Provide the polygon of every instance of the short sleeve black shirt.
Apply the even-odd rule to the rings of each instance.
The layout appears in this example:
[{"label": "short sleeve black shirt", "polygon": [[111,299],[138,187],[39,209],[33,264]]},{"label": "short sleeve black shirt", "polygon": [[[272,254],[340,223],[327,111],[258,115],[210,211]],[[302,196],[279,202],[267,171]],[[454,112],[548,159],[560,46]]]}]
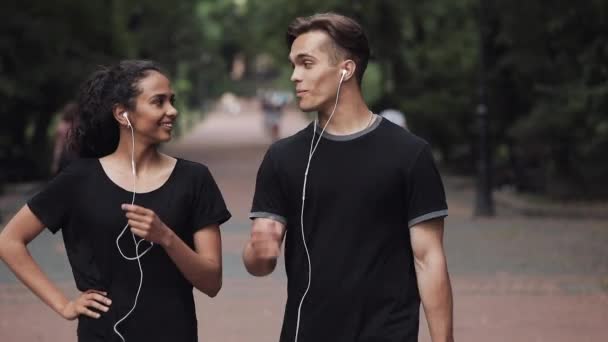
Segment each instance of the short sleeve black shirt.
[{"label": "short sleeve black shirt", "polygon": [[[423,140],[387,120],[379,118],[367,129],[351,136],[336,136],[325,133],[312,159],[307,184],[304,215],[304,231],[311,258],[311,286],[302,307],[299,337],[300,342],[335,341],[381,341],[394,342],[417,341],[420,302],[408,227],[427,220],[447,216],[447,207],[443,185],[428,144]],[[258,173],[251,218],[261,217],[272,218],[286,224],[285,260],[288,280],[288,294],[281,336],[281,342],[294,341],[298,306],[308,281],[308,264],[301,233],[301,211],[303,182],[313,129],[312,124],[295,135],[272,145],[265,156]]]},{"label": "short sleeve black shirt", "polygon": [[[113,331],[113,325],[131,309],[138,288],[140,275],[137,261],[128,261],[122,258],[116,245],[116,238],[127,222],[121,204],[131,202],[132,193],[113,183],[105,173],[98,159],[82,159],[73,162],[50,182],[43,190],[28,201],[28,208],[54,233],[61,230],[67,253],[77,287],[81,291],[94,289],[106,291],[113,302],[108,313],[103,313],[99,319],[93,319],[83,316],[79,318],[78,331],[79,341],[121,341]],[[197,323],[191,286],[161,246],[154,246],[141,260],[144,276],[143,284],[136,309],[118,328],[127,341],[165,341],[192,342],[197,341]],[[169,178],[160,188],[149,192],[136,194],[135,204],[152,209],[167,226],[193,249],[193,233],[209,225],[223,223],[231,218],[220,192],[210,172],[204,165],[179,158]],[[123,252],[132,258],[136,253],[131,233],[127,231],[119,242]],[[140,252],[149,245],[143,242],[140,247]]]}]

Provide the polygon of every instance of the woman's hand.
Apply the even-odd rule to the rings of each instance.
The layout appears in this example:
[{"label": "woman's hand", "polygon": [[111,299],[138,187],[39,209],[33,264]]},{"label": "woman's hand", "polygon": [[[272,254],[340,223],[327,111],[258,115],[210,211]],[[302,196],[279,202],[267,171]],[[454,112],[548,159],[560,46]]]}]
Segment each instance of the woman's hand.
[{"label": "woman's hand", "polygon": [[105,296],[107,296],[106,292],[94,290],[88,290],[80,294],[78,298],[67,303],[62,309],[60,313],[62,317],[68,320],[73,320],[82,315],[97,319],[100,317],[100,314],[90,309],[93,308],[99,311],[106,312],[109,310],[109,305],[111,305],[111,300]]},{"label": "woman's hand", "polygon": [[152,210],[137,205],[123,204],[122,208],[126,213],[131,232],[137,236],[151,242],[153,242],[162,246],[167,246],[169,243],[171,238],[172,232]]}]

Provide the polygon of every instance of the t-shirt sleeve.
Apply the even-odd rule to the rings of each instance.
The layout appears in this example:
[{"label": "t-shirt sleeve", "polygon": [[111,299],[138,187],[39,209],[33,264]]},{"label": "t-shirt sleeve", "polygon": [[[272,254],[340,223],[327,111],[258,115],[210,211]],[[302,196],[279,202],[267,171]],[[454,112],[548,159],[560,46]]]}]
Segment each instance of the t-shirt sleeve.
[{"label": "t-shirt sleeve", "polygon": [[251,212],[249,216],[250,219],[261,218],[269,218],[284,224],[287,224],[285,205],[285,198],[281,188],[279,178],[276,169],[276,165],[273,159],[271,149],[269,149],[264,158],[261,164],[257,174],[255,190]]},{"label": "t-shirt sleeve", "polygon": [[67,222],[72,210],[74,199],[74,190],[78,188],[79,172],[80,167],[78,162],[73,162],[58,174],[39,192],[27,201],[27,205],[36,217],[54,234],[60,230]]},{"label": "t-shirt sleeve", "polygon": [[437,168],[429,145],[425,144],[419,153],[415,161],[411,167],[407,181],[407,198],[408,228],[422,222],[433,219],[448,216],[448,211],[444,188],[440,175]]},{"label": "t-shirt sleeve", "polygon": [[204,169],[201,173],[194,198],[194,205],[193,228],[195,232],[207,226],[215,224],[220,225],[231,219],[231,215],[226,206],[222,195],[210,171],[205,166]]}]

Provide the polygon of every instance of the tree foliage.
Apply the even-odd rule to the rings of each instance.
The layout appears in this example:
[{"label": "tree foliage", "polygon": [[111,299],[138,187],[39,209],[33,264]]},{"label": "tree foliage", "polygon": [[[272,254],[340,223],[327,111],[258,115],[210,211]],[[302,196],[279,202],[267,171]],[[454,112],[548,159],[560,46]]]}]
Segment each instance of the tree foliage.
[{"label": "tree foliage", "polygon": [[286,60],[285,28],[296,17],[330,10],[357,18],[366,28],[374,55],[363,88],[374,111],[393,106],[405,112],[410,127],[437,147],[444,164],[453,170],[472,171],[474,167],[476,136],[475,109],[479,101],[480,59],[483,55],[494,159],[499,182],[515,184],[519,189],[568,196],[586,194],[607,195],[608,147],[608,2],[601,0],[573,1],[473,0],[378,0],[186,0],[173,3],[154,0],[108,0],[95,2],[22,0],[6,0],[0,6],[0,111],[6,120],[0,131],[1,158],[20,156],[34,160],[44,149],[47,129],[53,112],[74,95],[75,87],[94,66],[129,57],[156,59],[168,67],[185,106],[197,106],[202,98],[215,96],[236,83],[229,80],[229,71],[236,56],[244,56],[249,68],[247,76],[253,90],[263,84],[254,72],[260,55],[270,59],[282,84],[288,84],[289,65]]}]

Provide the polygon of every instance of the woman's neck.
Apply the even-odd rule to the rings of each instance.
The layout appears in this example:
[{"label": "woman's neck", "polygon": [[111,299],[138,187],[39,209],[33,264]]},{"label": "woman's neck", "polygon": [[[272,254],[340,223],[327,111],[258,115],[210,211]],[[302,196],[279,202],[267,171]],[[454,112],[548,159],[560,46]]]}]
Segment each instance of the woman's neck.
[{"label": "woman's neck", "polygon": [[148,145],[140,143],[135,139],[135,150],[132,152],[132,141],[130,135],[127,139],[120,139],[119,143],[115,151],[106,157],[117,163],[129,168],[129,172],[131,172],[131,164],[132,156],[135,166],[136,175],[145,174],[154,169],[157,169],[163,162],[165,156],[159,152],[156,145]]}]

